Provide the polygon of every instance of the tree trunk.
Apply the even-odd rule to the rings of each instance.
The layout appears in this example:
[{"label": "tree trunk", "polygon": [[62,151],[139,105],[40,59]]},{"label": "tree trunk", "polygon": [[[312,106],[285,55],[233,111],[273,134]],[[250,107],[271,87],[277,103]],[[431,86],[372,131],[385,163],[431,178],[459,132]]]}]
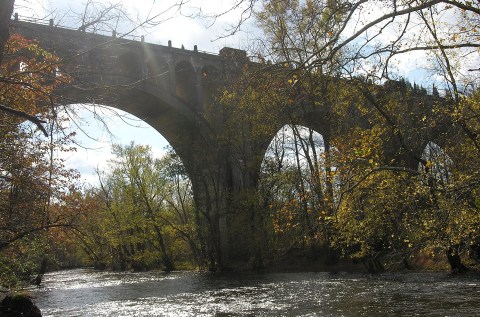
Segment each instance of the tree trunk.
[{"label": "tree trunk", "polygon": [[46,272],[47,270],[48,260],[45,256],[42,260],[37,276],[33,279],[31,280],[31,284],[33,284],[37,286],[40,286],[41,282],[42,282],[43,276]]},{"label": "tree trunk", "polygon": [[454,274],[463,273],[469,270],[461,261],[461,259],[458,251],[459,245],[454,245],[456,246],[450,246],[447,251],[447,259],[451,267],[451,272]]},{"label": "tree trunk", "polygon": [[14,6],[14,0],[2,0],[0,3],[0,66],[3,59],[3,54],[4,48],[9,37],[9,28]]},{"label": "tree trunk", "polygon": [[163,237],[161,233],[160,229],[157,225],[153,225],[155,232],[156,232],[157,240],[159,244],[160,251],[162,252],[162,261],[165,267],[165,271],[168,272],[175,270],[175,269],[174,265],[167,252]]}]

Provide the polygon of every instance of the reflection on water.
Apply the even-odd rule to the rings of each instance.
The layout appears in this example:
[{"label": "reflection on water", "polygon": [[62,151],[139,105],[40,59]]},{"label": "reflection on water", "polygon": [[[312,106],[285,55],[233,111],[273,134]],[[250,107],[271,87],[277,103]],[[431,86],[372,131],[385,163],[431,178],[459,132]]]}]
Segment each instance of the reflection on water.
[{"label": "reflection on water", "polygon": [[187,273],[183,272],[166,274],[157,272],[137,273],[115,273],[80,269],[46,274],[42,288],[32,290],[36,303],[42,311],[43,316],[478,316],[480,311],[480,278],[453,278],[441,273],[415,273],[374,276],[357,274],[299,273],[226,275],[219,276],[201,273]]}]

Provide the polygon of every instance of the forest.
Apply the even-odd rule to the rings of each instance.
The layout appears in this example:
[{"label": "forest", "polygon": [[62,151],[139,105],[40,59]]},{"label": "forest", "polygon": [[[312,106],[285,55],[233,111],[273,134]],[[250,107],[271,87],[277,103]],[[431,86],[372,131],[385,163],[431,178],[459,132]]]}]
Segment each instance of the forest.
[{"label": "forest", "polygon": [[[243,269],[284,267],[290,262],[297,270],[334,269],[347,264],[372,273],[407,269],[442,270],[460,273],[477,270],[480,262],[480,93],[478,89],[480,66],[480,7],[478,1],[448,0],[379,1],[279,0],[239,0],[263,34],[248,50],[254,61],[244,65],[242,75],[220,88],[205,107],[202,120],[217,122],[214,116],[223,116],[221,132],[215,141],[231,153],[246,155],[268,135],[275,135],[263,156],[257,186],[229,202],[231,210],[246,210],[254,235],[249,241],[251,250]],[[220,270],[215,218],[197,205],[190,176],[178,155],[171,149],[162,157],[155,157],[148,145],[112,145],[113,159],[106,170],[98,170],[98,186],[81,184],[79,171],[67,169],[61,152],[76,153],[75,134],[66,128],[75,118],[55,92],[58,87],[74,84],[72,77],[61,70],[62,60],[33,41],[8,31],[15,1],[0,3],[0,287],[14,288],[26,280],[38,284],[46,270],[81,267],[115,270]],[[324,132],[296,124],[296,117],[279,129],[281,114],[292,108],[301,110],[306,104],[325,112]],[[398,60],[420,53],[428,62],[424,70],[434,81],[421,84],[400,75]],[[83,25],[87,28],[106,21],[93,18]],[[234,32],[245,23],[246,14],[239,19]],[[362,124],[350,124],[353,118]]]}]

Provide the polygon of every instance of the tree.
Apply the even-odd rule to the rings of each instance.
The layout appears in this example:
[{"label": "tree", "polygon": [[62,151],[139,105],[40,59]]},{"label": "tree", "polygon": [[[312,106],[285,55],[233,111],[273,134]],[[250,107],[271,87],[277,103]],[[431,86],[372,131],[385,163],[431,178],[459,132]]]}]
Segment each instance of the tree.
[{"label": "tree", "polygon": [[[366,107],[360,102],[355,103],[372,126],[380,128],[384,137],[381,141],[385,149],[399,148],[397,153],[381,153],[377,158],[371,159],[371,169],[357,170],[359,178],[349,178],[355,182],[341,191],[345,203],[375,176],[372,174],[381,173],[377,177],[385,177],[385,170],[412,176],[412,182],[407,179],[397,184],[405,184],[402,193],[409,192],[425,199],[432,203],[421,205],[424,210],[435,210],[438,219],[458,219],[449,210],[461,201],[451,202],[447,206],[440,203],[452,200],[449,194],[446,195],[445,183],[434,176],[431,161],[418,155],[419,140],[433,141],[444,128],[444,133],[450,133],[451,141],[467,149],[467,142],[476,147],[476,125],[471,118],[477,118],[472,106],[467,121],[463,115],[458,115],[461,95],[469,91],[460,87],[472,87],[478,80],[475,61],[468,57],[474,56],[479,46],[477,37],[479,4],[470,1],[383,2],[380,8],[373,1],[358,1],[353,3],[323,2],[309,1],[299,4],[298,2],[282,3],[276,1],[265,1],[263,9],[259,14],[260,24],[266,31],[274,52],[287,60],[292,60],[291,56],[300,56],[299,62],[293,64],[303,70],[300,82],[321,69],[324,72],[333,63],[341,65],[341,78],[349,78],[359,85],[353,89],[374,107]],[[442,100],[436,88],[433,90],[434,96],[427,98],[426,90],[409,92],[407,88],[395,81],[384,82],[397,77],[394,65],[401,63],[401,57],[416,53],[431,57],[435,67],[430,69],[443,80],[433,84],[448,87],[450,100]],[[302,28],[303,19],[292,18],[308,12],[308,7],[318,12],[309,25],[319,25],[332,12],[338,13],[325,20],[332,22],[331,32],[322,32],[328,34],[327,38],[308,36],[312,32]],[[422,233],[422,245],[439,245],[434,234],[415,227]],[[428,180],[420,186],[415,181],[419,172],[415,168],[415,162],[424,167],[422,169]],[[466,138],[461,137],[462,141],[452,135],[458,136],[457,132],[446,132],[449,122],[455,122]],[[404,200],[398,208],[406,208],[411,214],[417,214],[412,204]],[[445,150],[456,164],[464,160],[453,154],[461,149]],[[396,194],[387,190],[382,198],[389,199]],[[358,153],[363,153],[364,145],[353,145]],[[476,219],[477,210],[472,209],[468,218]],[[365,200],[373,194],[367,190],[361,197]],[[422,106],[416,109],[408,106],[408,103],[417,103]],[[334,145],[346,151],[340,140]],[[351,205],[347,209],[350,213],[359,208]],[[389,182],[398,177],[393,174],[386,178]],[[355,162],[356,152],[346,161]],[[450,250],[450,242],[445,241],[443,247]],[[348,175],[340,165],[337,172]],[[345,206],[339,205],[344,218]],[[307,11],[295,11],[303,5]],[[462,175],[464,172],[457,170],[452,174]],[[370,14],[380,9],[381,14]],[[455,185],[462,188],[471,184]],[[383,205],[378,197],[374,200]],[[378,84],[386,83],[383,89]],[[428,213],[423,213],[424,222]],[[371,248],[375,241],[368,242]],[[320,96],[328,95],[321,91]],[[462,245],[457,241],[452,244]],[[309,19],[304,19],[308,25]]]},{"label": "tree", "polygon": [[[348,11],[347,3],[335,1],[287,1],[264,1],[261,9],[256,12],[257,20],[266,37],[266,55],[272,58],[274,63],[291,67],[289,72],[278,72],[278,76],[286,76],[285,80],[291,85],[289,99],[292,100],[290,108],[290,116],[284,123],[290,123],[294,140],[293,152],[296,159],[296,167],[299,180],[297,184],[300,197],[291,198],[302,208],[304,231],[301,235],[309,237],[312,255],[315,259],[319,243],[328,250],[332,231],[330,218],[334,213],[334,186],[333,181],[335,172],[332,163],[334,148],[332,137],[349,126],[342,117],[349,107],[345,92],[341,90],[346,86],[341,77],[344,60],[341,54],[323,64],[310,65],[310,60],[314,58],[322,59],[330,52],[318,50],[330,41],[332,34],[339,28],[339,22]],[[314,129],[322,134],[323,142],[321,149],[313,143],[313,133]],[[301,135],[298,127],[293,124],[298,122],[309,127],[309,134]],[[322,118],[316,122],[308,118],[314,116]],[[333,253],[329,252],[332,256],[327,262],[333,262]],[[316,152],[322,150],[322,154]],[[310,67],[305,67],[307,63]]]},{"label": "tree", "polygon": [[203,268],[207,267],[207,258],[208,254],[206,246],[206,237],[207,233],[204,217],[196,207],[194,202],[191,182],[180,159],[172,149],[165,155],[160,160],[157,167],[160,171],[161,175],[166,178],[166,186],[167,194],[165,200],[168,203],[169,217],[164,217],[165,223],[178,233],[179,237],[189,245],[194,264],[199,268]]},{"label": "tree", "polygon": [[[2,155],[1,159],[3,188],[5,194],[9,190],[24,188],[32,193],[37,192],[42,202],[36,206],[44,209],[54,194],[56,187],[68,183],[69,172],[62,169],[62,161],[54,158],[50,155],[55,149],[68,149],[68,143],[62,138],[53,138],[56,134],[53,128],[62,128],[52,124],[50,130],[52,138],[47,140],[36,135],[34,127],[22,122],[22,118],[12,118],[9,114],[1,113],[1,121],[2,137],[0,145],[2,149]],[[51,91],[62,81],[68,81],[68,77],[62,76],[55,77],[54,64],[58,62],[58,58],[38,47],[35,42],[31,42],[17,35],[13,35],[7,44],[4,61],[1,66],[5,79],[0,86],[1,95],[0,102],[10,104],[21,111],[30,115],[51,116],[50,99],[44,94]],[[17,197],[34,206],[36,200],[32,197],[21,195]],[[15,204],[12,200],[9,204],[11,211],[16,210]],[[24,88],[20,89],[15,85],[18,81]],[[28,208],[19,208],[19,210],[28,210]]]},{"label": "tree", "polygon": [[84,224],[80,228],[77,243],[87,254],[93,263],[99,266],[107,265],[122,270],[131,269],[140,270],[162,266],[167,272],[175,269],[175,264],[203,266],[205,262],[198,219],[194,205],[189,181],[184,174],[182,164],[176,160],[174,155],[170,154],[161,159],[154,159],[148,146],[132,144],[125,146],[115,145],[112,150],[116,157],[110,164],[110,171],[100,175],[100,188],[92,189],[84,198],[86,202],[90,201],[91,207],[83,220]]},{"label": "tree", "polygon": [[3,62],[0,66],[4,77],[0,84],[0,104],[9,104],[13,108],[32,117],[39,116],[50,120],[50,126],[41,128],[50,133],[48,139],[37,133],[38,126],[23,121],[22,116],[16,117],[4,112],[0,113],[1,131],[0,146],[1,150],[0,165],[0,194],[3,198],[0,209],[0,252],[4,254],[16,254],[16,256],[7,257],[3,265],[16,267],[15,260],[19,261],[22,256],[30,257],[31,261],[26,261],[25,265],[11,273],[26,279],[36,265],[34,260],[41,262],[37,257],[45,256],[49,231],[54,228],[71,228],[77,214],[71,209],[65,198],[76,189],[75,182],[77,175],[63,166],[63,160],[53,155],[56,151],[62,150],[67,151],[71,149],[60,118],[53,120],[54,113],[51,108],[51,100],[47,95],[62,82],[68,82],[69,78],[64,75],[56,75],[54,66],[60,59],[42,49],[33,41],[29,41],[14,33],[10,38],[5,48]]},{"label": "tree", "polygon": [[3,1],[0,5],[0,61],[0,66],[3,60],[4,48],[8,40],[9,36],[10,19],[12,15],[14,7],[14,0],[10,0],[6,1]]},{"label": "tree", "polygon": [[[130,145],[126,147],[114,146],[112,150],[116,157],[116,161],[112,165],[112,172],[102,184],[102,189],[105,201],[105,207],[111,215],[108,221],[116,224],[115,228],[112,233],[117,236],[119,243],[120,261],[134,261],[134,257],[144,249],[142,240],[151,240],[154,246],[159,252],[166,271],[170,271],[174,269],[170,248],[167,244],[165,228],[156,216],[162,211],[165,198],[165,179],[161,177],[154,165],[159,163],[155,163],[147,147]],[[126,263],[121,263],[121,269],[127,269]]]},{"label": "tree", "polygon": [[266,154],[265,160],[263,164],[259,187],[264,204],[268,205],[275,238],[274,250],[278,250],[280,254],[287,253],[289,249],[300,248],[312,259],[317,259],[321,257],[320,250],[326,257],[325,262],[331,264],[336,261],[330,246],[331,238],[334,201],[334,194],[328,191],[334,187],[328,187],[334,178],[333,173],[327,171],[325,160],[326,155],[325,146],[322,136],[310,129],[304,127],[288,125],[282,128],[272,141]]},{"label": "tree", "polygon": [[[0,20],[1,18],[0,27],[0,65],[4,64],[3,63],[5,52],[5,46],[7,45],[10,34],[10,26],[11,16],[13,12],[14,6],[14,0],[9,0],[3,2],[0,6]],[[29,113],[16,108],[12,104],[5,103],[6,99],[4,99],[0,105],[0,111],[7,113],[8,115],[12,115],[20,118],[26,120],[28,120],[37,125],[38,128],[46,135],[46,131],[42,124],[45,122],[34,115],[29,114]],[[0,81],[4,86],[9,85],[13,87],[18,86],[28,86],[28,83],[23,83],[19,81],[12,80],[12,78],[5,77],[0,75]],[[39,89],[38,85],[35,89]]]}]

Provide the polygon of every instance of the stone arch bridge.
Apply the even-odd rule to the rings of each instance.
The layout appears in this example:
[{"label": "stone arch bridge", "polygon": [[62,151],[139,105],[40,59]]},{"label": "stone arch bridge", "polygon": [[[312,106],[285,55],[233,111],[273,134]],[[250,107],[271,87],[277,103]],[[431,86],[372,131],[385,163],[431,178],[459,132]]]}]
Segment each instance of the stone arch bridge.
[{"label": "stone arch bridge", "polygon": [[[59,71],[68,73],[75,79],[73,84],[63,88],[59,95],[64,96],[64,103],[94,103],[111,106],[130,113],[146,121],[166,138],[182,160],[191,179],[197,207],[205,216],[210,235],[209,248],[214,257],[212,265],[223,267],[251,261],[260,250],[251,247],[256,243],[252,232],[256,230],[250,222],[255,210],[240,210],[232,207],[232,201],[254,189],[258,181],[260,166],[267,147],[274,135],[267,136],[259,145],[253,146],[240,157],[238,153],[218,145],[215,136],[218,132],[216,127],[221,125],[222,117],[217,115],[214,123],[206,119],[206,108],[213,100],[219,87],[240,76],[245,64],[251,64],[244,51],[225,47],[216,55],[193,50],[150,44],[143,41],[135,41],[117,37],[86,33],[82,31],[20,21],[16,19],[12,24],[13,31],[21,34],[27,38],[38,40],[41,46],[62,58],[63,62]],[[311,127],[323,135],[326,142],[342,130],[332,126],[328,120],[329,114],[322,110],[315,109],[299,115],[286,115],[284,122],[279,121],[277,130],[294,118],[295,123]],[[358,113],[353,112],[343,119],[349,125],[368,125]],[[413,149],[420,154],[428,140],[417,138]],[[391,155],[397,155],[399,144],[392,144]],[[414,166],[418,163],[405,158],[404,163]],[[393,88],[398,93],[401,88]],[[242,167],[249,165],[249,170]]]}]

